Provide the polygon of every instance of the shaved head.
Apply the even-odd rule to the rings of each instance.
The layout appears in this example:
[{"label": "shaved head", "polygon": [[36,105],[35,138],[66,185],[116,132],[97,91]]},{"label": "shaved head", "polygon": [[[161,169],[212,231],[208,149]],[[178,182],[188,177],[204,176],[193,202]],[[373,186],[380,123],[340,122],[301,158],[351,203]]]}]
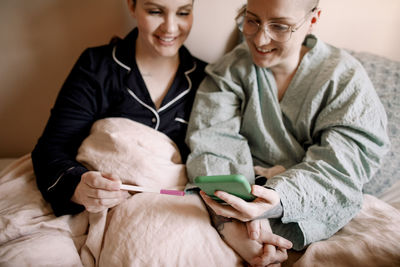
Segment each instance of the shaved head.
[{"label": "shaved head", "polygon": [[308,12],[312,10],[313,8],[318,7],[319,3],[319,0],[291,0],[290,2],[295,6],[299,8],[305,8],[305,12]]},{"label": "shaved head", "polygon": [[305,0],[306,2],[306,9],[307,7],[306,11],[309,11],[316,7],[318,7],[319,1],[320,0]]},{"label": "shaved head", "polygon": [[[297,9],[298,10],[300,10],[304,8],[305,13],[307,13],[311,11],[313,9],[317,7],[318,7],[320,1],[318,0],[289,0],[291,6]],[[242,16],[246,13],[247,6],[249,5],[249,2],[257,1],[255,0],[247,0],[247,4],[244,4],[238,11],[237,17],[235,18],[238,18]],[[274,0],[270,0],[272,1]]]}]

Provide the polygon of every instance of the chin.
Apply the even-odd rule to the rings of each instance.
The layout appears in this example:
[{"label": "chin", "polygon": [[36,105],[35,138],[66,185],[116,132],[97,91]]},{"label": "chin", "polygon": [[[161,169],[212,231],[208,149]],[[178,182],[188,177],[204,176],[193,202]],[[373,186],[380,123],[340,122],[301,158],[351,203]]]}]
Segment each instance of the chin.
[{"label": "chin", "polygon": [[256,53],[258,52],[251,51],[253,52],[252,55],[253,63],[259,67],[264,68],[269,68],[275,65],[277,60],[276,55],[271,54],[269,55],[263,55],[261,56]]},{"label": "chin", "polygon": [[158,52],[159,56],[164,57],[172,57],[177,55],[179,51],[179,48],[170,48],[166,49],[165,48],[161,49],[157,49],[157,54]]},{"label": "chin", "polygon": [[260,58],[253,57],[253,60],[254,64],[258,66],[258,67],[265,68],[269,68],[273,66],[274,65],[272,60],[258,59]]},{"label": "chin", "polygon": [[163,57],[168,57],[175,56],[179,51],[179,50],[183,44],[182,42],[176,42],[175,44],[171,45],[162,45],[158,44],[158,43],[154,45],[154,48],[157,53],[158,54]]}]

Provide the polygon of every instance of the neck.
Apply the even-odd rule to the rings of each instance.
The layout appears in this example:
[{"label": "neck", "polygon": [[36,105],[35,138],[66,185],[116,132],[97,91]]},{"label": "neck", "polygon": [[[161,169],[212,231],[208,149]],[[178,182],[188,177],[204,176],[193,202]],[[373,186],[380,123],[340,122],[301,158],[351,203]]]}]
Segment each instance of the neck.
[{"label": "neck", "polygon": [[275,78],[276,77],[292,77],[295,73],[302,59],[309,49],[306,46],[302,46],[299,52],[298,53],[294,53],[294,56],[287,60],[287,64],[278,66],[270,70],[274,73]]},{"label": "neck", "polygon": [[278,89],[278,97],[279,101],[282,99],[293,78],[296,73],[298,67],[303,57],[308,50],[308,48],[304,46],[303,45],[299,53],[297,54],[298,56],[299,57],[294,60],[292,60],[293,64],[289,65],[287,65],[284,67],[279,68],[279,67],[272,70]]},{"label": "neck", "polygon": [[148,53],[145,49],[141,49],[141,46],[139,42],[137,42],[135,54],[136,61],[139,68],[143,76],[151,76],[155,73],[160,74],[166,72],[176,71],[177,68],[180,62],[179,55],[178,53],[173,56],[168,57],[164,57],[159,55],[155,53]]}]

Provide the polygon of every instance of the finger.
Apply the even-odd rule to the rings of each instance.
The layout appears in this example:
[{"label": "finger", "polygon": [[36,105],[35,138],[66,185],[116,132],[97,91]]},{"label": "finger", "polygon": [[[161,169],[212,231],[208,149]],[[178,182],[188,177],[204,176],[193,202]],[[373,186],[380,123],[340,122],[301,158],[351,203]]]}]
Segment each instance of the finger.
[{"label": "finger", "polygon": [[264,243],[265,243],[278,247],[282,249],[291,249],[293,245],[292,242],[278,235],[271,233],[273,232],[262,231],[260,234],[260,240]]},{"label": "finger", "polygon": [[119,178],[115,176],[110,173],[101,173],[101,176],[105,178],[110,180],[111,181],[117,182],[121,183],[121,179],[119,179]]},{"label": "finger", "polygon": [[264,245],[264,251],[262,255],[255,260],[253,261],[253,265],[262,266],[266,266],[270,267],[281,266],[281,262],[282,263],[288,259],[287,252],[286,250],[282,250],[278,251],[274,246],[270,245],[266,245],[265,247]]},{"label": "finger", "polygon": [[275,257],[275,261],[278,262],[282,263],[283,262],[287,260],[288,258],[287,250],[285,249],[278,248],[276,251]]},{"label": "finger", "polygon": [[270,245],[264,245],[263,250],[263,254],[259,256],[255,257],[256,258],[252,261],[252,265],[259,266],[267,266],[273,263],[275,263],[275,258],[276,250],[274,246]]},{"label": "finger", "polygon": [[219,203],[206,194],[205,192],[201,190],[200,193],[200,195],[203,199],[205,203],[215,211],[217,209],[222,209],[224,208],[221,203]]},{"label": "finger", "polygon": [[215,201],[203,191],[201,189],[199,193],[202,198],[207,205],[211,207],[215,204],[217,204],[217,202]]},{"label": "finger", "polygon": [[[262,198],[257,197],[254,201],[248,202],[240,198],[230,194],[223,191],[216,191],[216,195],[236,210],[240,217],[239,219],[242,221],[246,221],[253,220],[259,217],[270,209],[272,205],[266,200]],[[263,187],[259,187],[263,190],[270,190]],[[272,194],[277,194],[274,190]],[[276,198],[279,199],[279,196]],[[258,190],[258,188],[255,189]]]},{"label": "finger", "polygon": [[95,172],[91,171],[93,172],[88,172],[82,175],[82,180],[89,186],[93,188],[97,188],[106,190],[111,191],[115,191],[120,190],[120,184],[119,180],[111,179],[112,178],[102,176],[100,172]]},{"label": "finger", "polygon": [[247,230],[249,238],[253,240],[259,240],[260,234],[260,220],[254,220],[246,223]]},{"label": "finger", "polygon": [[101,174],[101,177],[104,179],[99,180],[103,185],[101,188],[112,191],[119,190],[120,190],[121,182],[122,181],[118,178],[114,177],[110,174]]},{"label": "finger", "polygon": [[237,219],[241,221],[246,222],[253,219],[257,217],[268,209],[270,205],[265,203],[261,198],[252,202],[246,202],[245,200],[223,191],[216,191],[215,195],[226,202],[227,205],[223,205],[213,200],[212,198],[201,191],[201,195],[208,206],[217,214],[225,217]]},{"label": "finger", "polygon": [[282,265],[280,264],[284,262],[288,259],[288,256],[286,250],[284,251],[273,250],[271,247],[269,250],[264,252],[264,254],[253,261],[253,265],[258,266],[278,267]]},{"label": "finger", "polygon": [[87,196],[94,199],[113,199],[122,198],[122,192],[120,191],[110,191],[101,189],[93,188],[89,188],[87,191]]},{"label": "finger", "polygon": [[286,171],[286,169],[281,165],[276,165],[270,168],[269,169],[269,174],[270,176],[266,178],[270,178]]},{"label": "finger", "polygon": [[241,218],[246,220],[247,221],[251,219],[253,219],[251,214],[254,209],[251,203],[244,200],[238,197],[223,191],[216,191],[215,194],[218,197],[223,200],[231,207],[235,210],[234,212],[235,214],[239,214]]},{"label": "finger", "polygon": [[209,196],[202,191],[200,191],[200,194],[206,204],[218,215],[229,218],[237,218],[238,220],[239,215],[240,214],[231,207],[232,206],[227,205],[223,205],[215,201]]},{"label": "finger", "polygon": [[252,185],[252,188],[251,193],[255,196],[264,200],[271,205],[274,206],[280,202],[280,198],[277,192],[271,189],[266,188],[262,186],[256,185]]},{"label": "finger", "polygon": [[106,207],[104,208],[114,207],[114,206],[119,204],[122,200],[121,198],[103,199],[100,199],[88,198],[85,206],[98,207]]},{"label": "finger", "polygon": [[203,200],[206,204],[208,206],[215,212],[215,209],[218,205],[219,204],[215,201],[203,191],[200,191],[199,193]]},{"label": "finger", "polygon": [[93,213],[97,213],[107,209],[106,207],[98,206],[85,206],[85,208],[88,212]]}]

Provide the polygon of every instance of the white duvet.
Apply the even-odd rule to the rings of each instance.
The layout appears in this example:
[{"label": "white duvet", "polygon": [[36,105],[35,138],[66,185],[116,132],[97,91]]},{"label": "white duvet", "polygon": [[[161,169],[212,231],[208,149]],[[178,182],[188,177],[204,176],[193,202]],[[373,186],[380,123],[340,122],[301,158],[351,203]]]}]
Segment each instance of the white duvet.
[{"label": "white duvet", "polygon": [[[145,193],[137,193],[120,205],[106,212],[94,214],[84,212],[74,216],[55,217],[37,189],[30,156],[26,155],[11,164],[0,173],[0,266],[215,266],[239,266],[243,263],[236,253],[220,239],[219,235],[211,225],[205,206],[197,195],[187,195],[183,197]],[[172,188],[182,188],[186,182],[185,166],[181,164],[177,148],[168,137],[148,127],[123,118],[111,118],[98,121],[92,129],[91,134],[82,145],[77,159],[91,169],[106,171],[116,174],[126,183],[155,187]],[[380,266],[400,266],[400,182],[387,195],[386,202],[365,194],[363,209],[359,215],[330,239],[312,244],[305,252],[290,252],[290,258],[283,266]]]}]

